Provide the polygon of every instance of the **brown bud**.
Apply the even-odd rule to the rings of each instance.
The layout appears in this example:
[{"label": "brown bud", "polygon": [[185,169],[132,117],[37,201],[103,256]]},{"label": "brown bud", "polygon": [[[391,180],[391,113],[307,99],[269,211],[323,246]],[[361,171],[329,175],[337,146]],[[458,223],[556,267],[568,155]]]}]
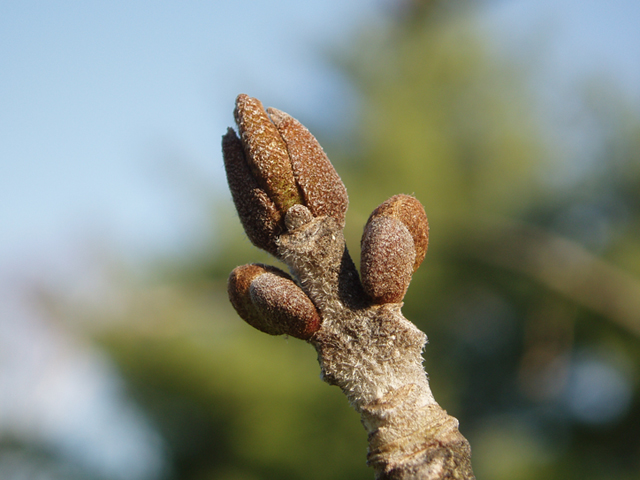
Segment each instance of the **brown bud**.
[{"label": "brown bud", "polygon": [[285,113],[274,109],[269,109],[270,118],[259,100],[242,94],[237,97],[234,113],[240,134],[239,139],[231,129],[223,138],[223,153],[229,186],[243,226],[250,240],[257,246],[277,256],[276,239],[285,229],[285,215],[293,205],[305,205],[312,216],[331,216],[337,219],[343,228],[348,201],[345,187],[318,142],[304,126]]},{"label": "brown bud", "polygon": [[227,134],[223,138],[223,157],[229,186],[240,220],[247,235],[253,244],[275,255],[277,250],[275,239],[283,230],[281,219],[282,215],[265,191],[260,187],[251,172],[245,157],[243,146],[240,140],[232,129],[228,129]]},{"label": "brown bud", "polygon": [[237,97],[236,103],[235,116],[241,139],[247,155],[247,160],[253,174],[260,185],[267,193],[278,209],[283,215],[292,205],[303,202],[294,175],[286,144],[275,126],[269,118],[260,101],[246,95],[242,94]]},{"label": "brown bud", "polygon": [[228,291],[231,302],[238,313],[244,320],[255,328],[269,334],[276,335],[284,334],[306,340],[310,338],[320,327],[320,318],[312,302],[300,288],[292,280],[286,273],[274,267],[260,264],[251,264],[238,267],[232,271],[228,283]]},{"label": "brown bud", "polygon": [[326,215],[336,218],[343,228],[348,204],[348,198],[346,189],[335,169],[317,140],[301,123],[286,113],[270,107],[267,111],[286,144],[296,180],[304,197],[304,203],[315,217]]},{"label": "brown bud", "polygon": [[413,240],[415,249],[415,258],[413,261],[413,268],[412,273],[416,271],[424,259],[428,246],[428,240],[429,228],[427,216],[422,205],[415,197],[403,194],[399,194],[392,197],[385,201],[374,210],[369,218],[369,222],[374,218],[384,216],[395,218],[404,224],[409,231]]},{"label": "brown bud", "polygon": [[362,283],[366,293],[378,304],[387,303],[400,303],[405,295],[411,279],[416,253],[413,240],[409,230],[402,222],[395,218],[387,216],[371,217],[364,230],[361,246],[361,269]]},{"label": "brown bud", "polygon": [[287,231],[291,232],[300,227],[307,224],[312,221],[314,217],[307,207],[303,205],[293,205],[287,212],[285,216],[285,224]]}]

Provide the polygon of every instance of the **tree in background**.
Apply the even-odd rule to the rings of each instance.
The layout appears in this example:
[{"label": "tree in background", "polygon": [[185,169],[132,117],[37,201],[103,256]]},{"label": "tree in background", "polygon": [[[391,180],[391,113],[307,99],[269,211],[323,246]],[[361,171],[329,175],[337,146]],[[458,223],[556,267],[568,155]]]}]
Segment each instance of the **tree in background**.
[{"label": "tree in background", "polygon": [[[351,204],[347,216],[347,243],[357,259],[360,230],[372,208],[396,192],[416,195],[425,206],[431,227],[430,252],[405,300],[404,315],[430,334],[427,369],[439,402],[461,420],[462,432],[470,440],[477,478],[508,479],[570,479],[637,478],[640,454],[638,388],[640,313],[640,119],[600,88],[585,98],[584,115],[590,120],[588,161],[578,176],[568,179],[562,151],[533,113],[534,96],[526,83],[526,73],[491,54],[471,15],[434,6],[368,32],[340,61],[361,97],[361,112],[349,136],[334,140],[318,135],[349,189]],[[248,260],[267,260],[244,237],[229,200],[216,206],[216,229],[224,232],[212,249],[186,261],[165,261],[154,281],[142,286],[121,285],[124,305],[119,312],[99,314],[110,319],[96,336],[118,363],[132,393],[156,423],[166,442],[173,469],[167,476],[178,479],[257,479],[372,478],[362,459],[366,446],[358,419],[339,392],[322,384],[310,345],[261,335],[240,322],[226,299],[227,272]]]}]

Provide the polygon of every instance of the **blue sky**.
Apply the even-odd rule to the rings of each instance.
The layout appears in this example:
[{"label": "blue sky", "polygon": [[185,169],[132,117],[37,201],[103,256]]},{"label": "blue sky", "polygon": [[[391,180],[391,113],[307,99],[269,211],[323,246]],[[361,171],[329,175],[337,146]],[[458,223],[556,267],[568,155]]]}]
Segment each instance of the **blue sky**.
[{"label": "blue sky", "polygon": [[304,116],[320,106],[326,111],[324,96],[341,96],[322,57],[322,49],[349,35],[354,25],[364,19],[359,10],[372,10],[373,1],[345,2],[335,0],[319,2],[265,2],[229,1],[203,2],[11,2],[0,15],[0,217],[0,264],[20,268],[24,259],[50,256],[53,252],[71,250],[92,239],[110,243],[129,257],[178,246],[202,220],[188,210],[190,198],[179,198],[174,169],[184,168],[185,177],[197,175],[215,191],[225,189],[220,158],[220,138],[232,121],[233,100],[238,93],[246,92]]},{"label": "blue sky", "polygon": [[[220,156],[219,138],[231,122],[234,95],[245,91],[302,119],[313,118],[316,123],[346,117],[354,99],[323,53],[348,44],[360,27],[381,19],[392,0],[254,2],[224,0],[214,2],[108,2],[36,1],[6,2],[0,16],[0,259],[0,270],[7,272],[49,262],[57,256],[68,262],[87,244],[102,243],[130,260],[182,249],[197,236],[205,212],[196,208],[198,192],[188,192],[189,178],[201,180],[201,186],[226,195]],[[558,1],[506,0],[491,3],[485,16],[496,36],[496,46],[512,54],[541,47],[545,82],[569,82],[580,74],[604,72],[638,97],[640,81],[640,5],[632,0],[606,2],[566,0]]]}]

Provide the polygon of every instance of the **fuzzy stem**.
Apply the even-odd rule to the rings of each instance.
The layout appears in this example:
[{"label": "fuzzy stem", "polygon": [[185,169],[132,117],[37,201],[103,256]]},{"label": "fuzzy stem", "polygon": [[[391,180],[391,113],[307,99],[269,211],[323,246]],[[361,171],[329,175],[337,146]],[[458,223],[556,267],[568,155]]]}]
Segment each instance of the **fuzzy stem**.
[{"label": "fuzzy stem", "polygon": [[376,479],[473,479],[468,441],[458,432],[458,421],[446,413],[433,398],[422,362],[421,354],[428,337],[403,316],[400,303],[374,305],[363,290],[358,274],[346,248],[341,226],[333,217],[317,217],[303,223],[290,221],[291,230],[278,238],[278,255],[288,266],[322,316],[322,327],[308,340],[316,347],[324,381],[341,388],[353,406],[361,415],[362,422],[369,434],[368,464],[376,470]]}]

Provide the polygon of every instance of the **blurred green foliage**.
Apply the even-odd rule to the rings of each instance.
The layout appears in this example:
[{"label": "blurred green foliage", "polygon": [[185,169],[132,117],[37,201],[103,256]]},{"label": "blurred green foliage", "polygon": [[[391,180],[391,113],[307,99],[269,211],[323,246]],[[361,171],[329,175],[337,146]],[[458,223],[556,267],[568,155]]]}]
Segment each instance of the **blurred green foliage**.
[{"label": "blurred green foliage", "polygon": [[[562,145],[553,142],[535,115],[534,96],[527,82],[527,72],[492,54],[471,16],[433,7],[369,31],[339,60],[362,98],[362,110],[346,146],[316,131],[351,193],[346,235],[355,260],[362,228],[371,210],[394,193],[413,193],[425,206],[431,226],[431,241],[425,263],[414,276],[403,313],[430,336],[424,361],[438,402],[461,421],[461,430],[471,441],[477,477],[498,480],[640,478],[639,328],[621,321],[611,296],[626,305],[635,300],[617,291],[608,296],[608,280],[581,269],[574,291],[550,281],[554,258],[569,259],[574,248],[606,263],[631,292],[637,291],[640,270],[640,120],[600,87],[585,97],[584,115],[590,119],[591,163],[577,179],[563,181]],[[152,285],[125,288],[125,307],[98,337],[117,362],[132,394],[148,413],[166,441],[172,470],[167,477],[184,480],[325,479],[369,479],[374,474],[365,466],[366,434],[341,392],[321,382],[313,348],[301,341],[267,336],[242,323],[226,300],[225,281],[236,264],[272,260],[248,244],[228,200],[216,206],[218,240],[211,250],[188,261],[166,262]],[[569,256],[530,258],[532,252],[560,237],[567,241]],[[541,237],[509,235],[523,225],[537,229]],[[606,296],[600,309],[588,302],[600,292]],[[582,296],[581,287],[597,293]]]}]

